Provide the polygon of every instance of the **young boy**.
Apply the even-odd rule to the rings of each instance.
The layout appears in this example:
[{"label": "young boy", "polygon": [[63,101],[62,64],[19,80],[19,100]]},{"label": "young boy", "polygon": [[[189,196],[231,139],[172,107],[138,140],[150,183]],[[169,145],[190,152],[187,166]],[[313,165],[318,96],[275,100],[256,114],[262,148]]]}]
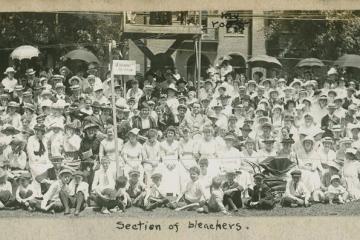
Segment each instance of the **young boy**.
[{"label": "young boy", "polygon": [[[207,200],[206,193],[203,184],[199,181],[200,169],[196,166],[189,168],[190,177],[191,181],[188,182],[185,189],[181,193],[173,204],[176,205],[180,205],[180,207],[176,208],[175,211],[186,210],[184,209],[189,209],[193,210],[198,208],[204,206]],[[181,200],[181,204],[179,204],[180,202]]]},{"label": "young boy", "polygon": [[301,180],[301,171],[299,170],[295,170],[291,172],[291,177],[292,179],[287,182],[286,186],[286,190],[284,194],[284,196],[281,201],[281,205],[284,207],[296,207],[303,206],[308,207],[309,205],[310,193],[306,188],[302,181]]},{"label": "young boy", "polygon": [[226,181],[223,183],[222,188],[223,192],[224,190],[224,197],[223,201],[225,206],[227,206],[229,210],[233,210],[235,212],[239,211],[237,209],[242,207],[242,200],[241,196],[244,189],[243,187],[238,184],[240,183],[235,182],[236,172],[234,171],[227,171],[226,174]]},{"label": "young boy", "polygon": [[33,185],[31,184],[32,178],[31,174],[29,172],[25,172],[20,175],[18,179],[19,185],[17,189],[15,194],[17,203],[23,208],[30,211],[33,211],[36,204],[35,197],[35,192],[33,188]]},{"label": "young boy", "polygon": [[326,195],[329,200],[329,204],[334,204],[332,203],[336,202],[340,204],[344,204],[348,199],[349,194],[348,193],[346,189],[341,185],[340,181],[340,177],[338,175],[334,175],[331,177],[330,184],[326,193]]},{"label": "young boy", "polygon": [[136,169],[132,169],[134,170],[130,170],[129,175],[129,185],[127,189],[127,193],[128,193],[131,199],[131,205],[134,206],[141,207],[143,204],[143,202],[142,202],[145,196],[145,185],[139,181],[140,173],[140,171]]},{"label": "young boy", "polygon": [[59,180],[57,180],[51,184],[49,189],[48,190],[44,195],[40,205],[41,210],[54,213],[56,212],[60,212],[64,210],[63,204],[62,204],[60,199],[59,198],[60,191],[69,191],[69,184],[71,180],[73,175],[71,170],[68,169],[64,169],[60,171],[59,176]]},{"label": "young boy", "polygon": [[121,176],[117,178],[115,188],[116,192],[116,196],[115,197],[117,200],[119,204],[118,203],[118,208],[117,210],[121,212],[125,212],[125,209],[131,206],[131,199],[129,195],[126,191],[128,182],[128,180],[126,176]]},{"label": "young boy", "polygon": [[251,198],[245,204],[247,208],[254,209],[272,210],[275,206],[275,202],[274,197],[269,187],[263,183],[264,175],[260,173],[256,173],[255,175],[254,173],[254,181],[255,185],[253,189],[249,189],[249,194]]},{"label": "young boy", "polygon": [[164,206],[170,202],[164,195],[161,191],[160,188],[162,177],[161,173],[153,173],[151,177],[152,183],[146,193],[144,200],[144,210],[149,211],[151,211],[158,207]]},{"label": "young boy", "polygon": [[224,197],[224,193],[221,188],[222,182],[221,178],[219,177],[214,177],[212,181],[211,190],[211,195],[209,200],[206,205],[206,206],[198,208],[196,212],[206,212],[204,213],[211,212],[221,212],[224,214],[228,215],[229,213],[223,203]]},{"label": "young boy", "polygon": [[10,207],[12,206],[14,202],[14,198],[12,194],[12,186],[10,182],[8,181],[7,180],[7,172],[0,168],[0,209],[2,209],[6,207]]},{"label": "young boy", "polygon": [[69,215],[70,213],[70,208],[75,208],[74,215],[75,216],[79,216],[80,212],[80,211],[84,210],[86,206],[86,202],[89,195],[88,191],[89,187],[88,183],[84,182],[83,179],[84,176],[82,171],[75,171],[73,175],[73,178],[69,184],[67,191],[66,189],[62,189],[59,194],[60,199],[63,206],[65,210],[63,215]]}]

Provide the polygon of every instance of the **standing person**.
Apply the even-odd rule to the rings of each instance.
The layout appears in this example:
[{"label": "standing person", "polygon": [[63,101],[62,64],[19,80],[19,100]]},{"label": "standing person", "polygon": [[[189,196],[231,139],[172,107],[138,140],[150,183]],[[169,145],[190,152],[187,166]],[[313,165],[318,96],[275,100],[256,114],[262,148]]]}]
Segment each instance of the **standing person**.
[{"label": "standing person", "polygon": [[[46,172],[50,168],[53,166],[49,159],[49,154],[47,148],[47,141],[45,138],[45,124],[37,124],[34,128],[35,132],[34,136],[29,137],[27,144],[27,154],[29,161],[29,165],[30,171],[33,177],[34,178]],[[38,192],[41,192],[40,188],[40,184],[38,184],[35,186]]]},{"label": "standing person", "polygon": [[70,214],[70,208],[75,208],[74,214],[75,216],[79,216],[81,210],[82,211],[86,206],[86,202],[89,195],[88,191],[89,187],[87,183],[83,181],[83,172],[79,171],[75,171],[73,175],[73,178],[69,184],[67,189],[62,188],[59,193],[59,196],[62,204],[65,210],[63,214],[68,215]]},{"label": "standing person", "polygon": [[2,78],[1,84],[5,87],[3,88],[9,92],[12,92],[17,84],[18,84],[18,80],[14,78],[14,76],[16,72],[14,68],[12,67],[8,67],[4,73],[4,74],[8,75],[3,79]]},{"label": "standing person", "polygon": [[100,142],[96,135],[97,134],[98,126],[95,124],[88,123],[90,124],[85,125],[83,129],[85,133],[85,135],[80,144],[81,161],[81,170],[85,172],[85,176],[87,176],[87,182],[91,185],[94,174],[94,171],[95,163],[99,162],[98,158]]},{"label": "standing person", "polygon": [[255,185],[253,189],[249,189],[249,192],[250,198],[245,204],[247,208],[254,209],[272,210],[275,206],[275,202],[274,197],[269,187],[263,183],[264,175],[259,173],[255,173],[253,177],[254,177],[254,181]]},{"label": "standing person", "polygon": [[179,150],[180,152],[179,144],[177,140],[175,140],[176,135],[176,131],[174,127],[169,126],[165,133],[165,140],[160,143],[160,147],[162,163],[159,170],[163,174],[164,186],[165,192],[174,196],[180,193],[182,189],[181,180],[181,170],[179,160]]},{"label": "standing person", "polygon": [[[99,153],[99,158],[101,159],[105,156],[110,159],[110,169],[115,172],[119,169],[116,169],[117,166],[116,161],[117,161],[121,162],[120,165],[123,165],[121,160],[120,158],[121,154],[121,150],[123,147],[123,140],[120,138],[115,139],[114,131],[112,125],[108,125],[106,129],[106,138],[104,139],[100,142]],[[115,144],[117,144],[117,148],[118,152],[116,155],[116,148]],[[117,155],[118,159],[115,159]]]},{"label": "standing person", "polygon": [[346,183],[347,187],[347,191],[349,192],[350,198],[350,199],[355,200],[356,200],[360,199],[360,185],[359,176],[358,178],[360,171],[360,163],[357,159],[357,150],[353,148],[350,148],[346,150],[345,155],[344,166],[343,164],[342,174]]},{"label": "standing person", "polygon": [[128,134],[128,139],[129,139],[124,145],[123,149],[122,150],[122,157],[125,164],[125,166],[123,170],[124,171],[124,175],[128,177],[128,174],[130,170],[134,168],[138,168],[140,172],[141,176],[140,177],[141,181],[143,181],[143,176],[144,174],[142,164],[143,159],[142,158],[142,146],[138,141],[138,135],[140,130],[136,128],[131,129]]},{"label": "standing person", "polygon": [[159,141],[157,140],[158,136],[158,131],[155,129],[149,129],[148,134],[148,138],[142,147],[142,153],[143,163],[145,174],[145,182],[148,186],[151,182],[151,177],[155,170],[158,166],[160,163],[161,156],[160,145]]},{"label": "standing person", "polygon": [[281,201],[281,205],[284,207],[296,207],[303,206],[307,207],[310,206],[309,201],[311,195],[310,193],[301,180],[301,176],[302,174],[300,170],[293,170],[291,173],[291,179],[289,180],[288,181],[286,185],[286,189],[283,197]]}]

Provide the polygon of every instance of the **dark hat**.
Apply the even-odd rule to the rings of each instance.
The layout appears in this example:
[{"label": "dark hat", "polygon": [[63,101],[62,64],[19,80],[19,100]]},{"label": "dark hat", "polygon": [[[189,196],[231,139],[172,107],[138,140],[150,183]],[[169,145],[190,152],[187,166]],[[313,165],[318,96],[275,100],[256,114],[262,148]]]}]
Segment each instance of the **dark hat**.
[{"label": "dark hat", "polygon": [[302,174],[300,170],[293,170],[291,173],[292,176],[301,176]]},{"label": "dark hat", "polygon": [[61,163],[64,159],[64,157],[60,155],[58,156],[52,156],[50,157],[50,161],[54,163]]},{"label": "dark hat", "polygon": [[1,130],[1,134],[2,133],[6,135],[15,135],[20,133],[20,131],[14,127],[10,125],[8,125],[3,129]]},{"label": "dark hat", "polygon": [[24,109],[28,109],[34,112],[35,110],[35,106],[33,104],[29,103],[24,103],[23,107]]},{"label": "dark hat", "polygon": [[287,139],[282,139],[281,143],[288,143],[293,144],[296,142],[291,138],[285,138]]},{"label": "dark hat", "polygon": [[178,85],[182,83],[186,84],[187,83],[184,79],[184,78],[181,77],[178,81],[177,79],[176,85]]},{"label": "dark hat", "polygon": [[275,141],[275,139],[265,139],[261,141],[266,144],[267,143],[271,143],[272,145]]},{"label": "dark hat", "polygon": [[252,131],[252,129],[248,124],[244,124],[240,129],[240,130],[245,131]]}]

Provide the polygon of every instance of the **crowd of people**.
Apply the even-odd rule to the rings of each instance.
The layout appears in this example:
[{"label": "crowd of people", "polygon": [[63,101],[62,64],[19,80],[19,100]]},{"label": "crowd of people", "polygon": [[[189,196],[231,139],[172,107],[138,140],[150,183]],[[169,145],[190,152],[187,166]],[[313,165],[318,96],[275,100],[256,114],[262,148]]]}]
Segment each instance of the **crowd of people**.
[{"label": "crowd of people", "polygon": [[[356,84],[340,76],[335,68],[330,68],[325,82],[301,79],[265,78],[257,71],[250,80],[234,71],[228,60],[224,60],[218,67],[209,67],[205,80],[195,84],[183,78],[175,69],[149,70],[143,78],[136,77],[127,81],[125,93],[123,83],[115,79],[115,106],[112,106],[111,79],[99,79],[97,67],[90,64],[86,73],[73,73],[65,66],[52,73],[43,72],[37,73],[32,69],[27,69],[24,76],[12,67],[7,67],[0,85],[0,120],[1,124],[0,149],[0,209],[13,209],[22,208],[29,211],[60,212],[78,214],[87,207],[96,206],[105,214],[125,211],[130,207],[139,207],[148,212],[163,206],[177,211],[190,210],[201,212],[222,212],[226,214],[244,208],[272,210],[278,203],[284,207],[306,207],[312,204],[339,204],[360,199],[359,163],[360,99]],[[282,176],[287,185],[279,198],[275,197],[272,187],[264,182],[268,175],[259,164],[270,157],[290,160],[295,165]],[[113,114],[114,108],[117,125],[114,129]]]}]

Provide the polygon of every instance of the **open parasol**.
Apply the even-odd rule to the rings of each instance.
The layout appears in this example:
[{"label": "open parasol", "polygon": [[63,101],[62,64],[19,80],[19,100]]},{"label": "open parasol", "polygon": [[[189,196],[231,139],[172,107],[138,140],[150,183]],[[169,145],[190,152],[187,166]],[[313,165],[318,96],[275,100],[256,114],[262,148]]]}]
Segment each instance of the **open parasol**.
[{"label": "open parasol", "polygon": [[342,56],[335,61],[334,65],[341,67],[349,67],[360,68],[360,56],[355,54],[346,54]]},{"label": "open parasol", "polygon": [[324,63],[320,60],[316,58],[306,58],[297,63],[296,67],[300,67],[298,68],[305,67],[323,67],[324,65]]},{"label": "open parasol", "polygon": [[20,46],[13,50],[13,51],[10,55],[11,58],[14,59],[22,60],[23,59],[30,59],[34,57],[38,57],[40,53],[39,49],[35,47],[28,45],[22,45],[24,46]]},{"label": "open parasol", "polygon": [[62,57],[63,59],[80,60],[84,61],[88,63],[100,63],[100,61],[98,59],[93,53],[86,49],[77,49],[67,53],[67,54]]},{"label": "open parasol", "polygon": [[274,57],[266,55],[260,55],[253,57],[247,61],[251,67],[257,67],[274,68],[281,68],[282,66],[282,65],[279,61],[279,60]]}]

